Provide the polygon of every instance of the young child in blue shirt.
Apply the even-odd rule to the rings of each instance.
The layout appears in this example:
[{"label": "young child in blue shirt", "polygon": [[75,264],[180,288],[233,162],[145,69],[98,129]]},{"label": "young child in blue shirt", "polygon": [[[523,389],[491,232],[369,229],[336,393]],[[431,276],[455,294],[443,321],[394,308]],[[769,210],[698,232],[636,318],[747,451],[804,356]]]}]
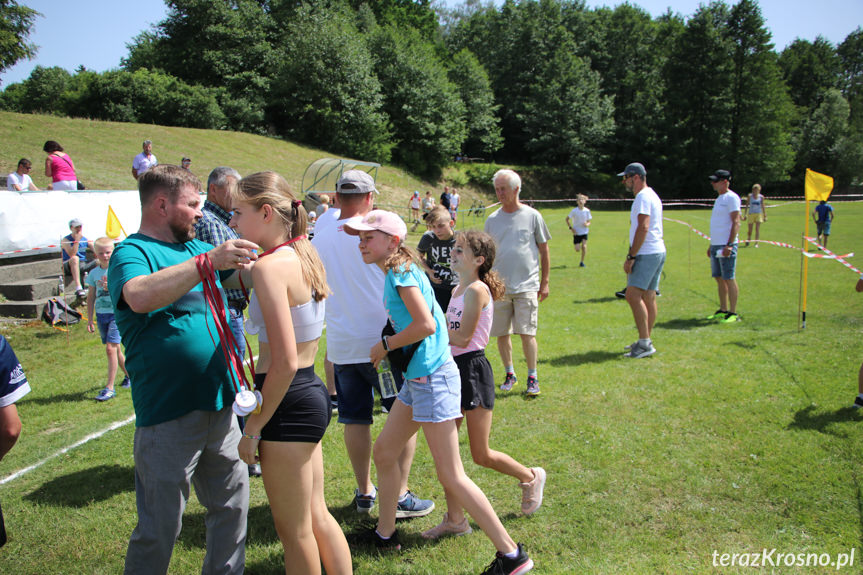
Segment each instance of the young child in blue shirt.
[{"label": "young child in blue shirt", "polygon": [[531,570],[534,564],[523,548],[510,537],[482,490],[466,475],[459,452],[457,421],[461,416],[461,379],[450,350],[446,318],[435,300],[431,284],[422,267],[418,254],[404,244],[408,228],[398,215],[384,210],[372,210],[358,223],[345,223],[344,232],[361,237],[359,247],[364,263],[379,266],[385,274],[384,304],[395,332],[394,336],[384,336],[370,351],[370,359],[376,367],[391,350],[420,343],[405,370],[405,382],[374,445],[373,454],[378,476],[379,519],[376,527],[365,535],[378,549],[401,550],[395,523],[400,483],[399,455],[410,439],[421,427],[431,451],[439,480],[473,518],[498,550],[486,573],[523,574]]},{"label": "young child in blue shirt", "polygon": [[114,247],[113,239],[106,237],[101,237],[94,242],[94,251],[99,265],[90,271],[85,279],[85,283],[88,287],[87,301],[88,331],[93,334],[97,324],[102,342],[105,346],[108,364],[107,384],[96,397],[96,401],[106,401],[115,397],[114,381],[119,367],[126,374],[120,386],[126,388],[130,387],[130,379],[125,367],[125,358],[121,346],[121,338],[114,319],[114,309],[110,294],[107,287],[107,270]]}]

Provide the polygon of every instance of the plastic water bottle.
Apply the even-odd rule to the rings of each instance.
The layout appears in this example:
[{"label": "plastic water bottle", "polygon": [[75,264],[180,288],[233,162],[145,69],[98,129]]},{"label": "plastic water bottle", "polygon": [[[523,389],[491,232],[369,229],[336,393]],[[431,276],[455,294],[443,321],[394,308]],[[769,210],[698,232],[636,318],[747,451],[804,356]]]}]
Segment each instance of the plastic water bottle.
[{"label": "plastic water bottle", "polygon": [[390,362],[385,357],[379,364],[377,369],[379,385],[382,399],[387,399],[396,396],[398,391],[396,385],[395,379],[392,371]]},{"label": "plastic water bottle", "polygon": [[64,283],[64,279],[63,274],[59,275],[59,281],[58,288],[59,294],[57,295],[64,295],[65,289]]}]

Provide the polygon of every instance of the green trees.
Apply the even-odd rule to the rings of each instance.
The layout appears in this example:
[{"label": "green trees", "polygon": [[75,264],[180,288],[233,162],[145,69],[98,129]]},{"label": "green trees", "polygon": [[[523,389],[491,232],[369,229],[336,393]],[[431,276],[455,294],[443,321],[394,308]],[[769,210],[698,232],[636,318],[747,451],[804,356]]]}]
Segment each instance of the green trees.
[{"label": "green trees", "polygon": [[129,55],[124,61],[124,69],[131,71],[145,69],[162,71],[179,79],[187,84],[220,89],[219,102],[229,120],[229,128],[262,133],[265,127],[264,109],[276,58],[273,43],[275,25],[265,8],[266,3],[255,0],[170,0],[168,17],[151,31],[139,35],[129,47]]},{"label": "green trees", "polygon": [[[842,183],[853,181],[863,138],[863,28],[858,28],[836,47],[822,38],[795,41],[777,55],[756,0],[713,0],[686,17],[669,11],[656,18],[632,3],[590,9],[584,0],[467,0],[452,8],[433,0],[168,0],[167,18],[132,41],[121,69],[98,74],[81,69],[72,74],[58,68],[37,68],[28,80],[0,92],[0,109],[270,133],[359,159],[394,162],[432,178],[456,155],[547,167],[580,186],[614,184],[611,175],[633,160],[646,163],[653,184],[667,197],[708,194],[707,175],[720,166],[734,171],[736,185],[796,183],[805,167],[822,166]],[[35,13],[9,0],[0,0],[0,71],[4,65],[3,50],[13,58],[33,53],[25,38]]]},{"label": "green trees", "polygon": [[584,41],[573,32],[583,21],[584,5],[552,0],[528,1],[516,3],[509,0],[497,11],[490,8],[479,9],[467,20],[457,24],[449,41],[452,50],[469,49],[488,71],[495,97],[500,106],[502,132],[505,142],[502,153],[504,158],[513,162],[557,165],[585,169],[595,166],[602,156],[601,148],[613,131],[613,107],[611,98],[600,93],[600,76],[579,53]]},{"label": "green trees", "polygon": [[[285,30],[284,56],[273,80],[273,87],[267,107],[268,116],[278,132],[287,137],[352,157],[381,162],[389,162],[393,145],[387,116],[383,109],[383,95],[374,68],[374,62],[368,47],[357,29],[346,13],[319,11],[305,5],[295,16],[295,20]],[[303,30],[316,30],[315,35],[309,34]]]},{"label": "green trees", "polygon": [[793,153],[790,142],[790,131],[793,114],[792,106],[777,63],[777,58],[770,40],[771,36],[755,0],[740,0],[730,11],[728,23],[728,36],[732,43],[731,111],[728,158],[729,165],[738,180],[748,183],[762,181],[778,182],[787,179],[789,170],[793,164]]},{"label": "green trees", "polygon": [[495,101],[488,76],[485,69],[476,57],[468,49],[463,49],[453,55],[448,77],[457,88],[465,109],[467,137],[460,150],[469,157],[481,157],[488,158],[502,147],[503,140],[497,114],[500,107]]},{"label": "green trees", "polygon": [[392,124],[395,143],[394,159],[410,169],[426,175],[435,175],[460,149],[466,138],[465,109],[457,87],[448,80],[446,71],[437,57],[433,46],[422,42],[417,31],[385,26],[376,29],[371,35],[370,46],[375,58],[375,69],[384,92],[384,108]]},{"label": "green trees", "polygon": [[808,168],[833,176],[839,186],[846,185],[852,181],[855,176],[859,176],[859,167],[863,162],[863,140],[860,133],[853,130],[850,121],[850,106],[838,89],[832,88],[825,92],[821,102],[803,123],[798,149],[798,165],[800,170]]},{"label": "green trees", "polygon": [[814,42],[797,38],[783,50],[779,58],[779,64],[786,84],[793,102],[798,107],[801,114],[808,114],[819,104],[827,90],[838,87],[840,67],[839,58],[833,46],[819,35]]},{"label": "green trees", "polygon": [[22,59],[32,57],[36,52],[36,46],[28,41],[29,35],[36,16],[40,15],[37,11],[25,6],[20,5],[14,0],[0,0],[0,72],[4,71]]}]

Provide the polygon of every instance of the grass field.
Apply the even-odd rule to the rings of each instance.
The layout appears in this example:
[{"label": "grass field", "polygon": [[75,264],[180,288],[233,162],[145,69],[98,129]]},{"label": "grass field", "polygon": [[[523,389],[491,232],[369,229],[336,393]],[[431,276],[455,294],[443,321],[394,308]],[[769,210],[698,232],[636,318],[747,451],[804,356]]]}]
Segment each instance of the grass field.
[{"label": "grass field", "polygon": [[[132,159],[141,151],[142,140],[153,140],[153,152],[162,164],[179,164],[182,156],[192,158],[191,170],[204,181],[213,168],[224,165],[233,166],[243,175],[268,169],[281,173],[296,191],[302,190],[304,172],[311,163],[321,158],[335,157],[328,152],[278,139],[237,132],[194,129],[143,124],[110,122],[49,116],[0,112],[0,175],[15,171],[20,157],[27,157],[33,164],[32,178],[38,187],[45,189],[49,181],[44,175],[45,154],[42,150],[45,140],[54,140],[63,145],[75,164],[79,178],[91,190],[121,190],[136,189],[136,183],[131,174]],[[382,166],[378,173],[379,203],[407,211],[409,194],[414,190],[431,190],[435,198],[441,194],[443,183],[422,180],[395,166]],[[467,207],[480,196],[468,186],[462,186],[461,191],[463,206]]]},{"label": "grass field", "polygon": [[[528,402],[520,396],[526,376],[523,363],[516,363],[521,385],[511,393],[498,393],[491,443],[527,465],[542,465],[549,475],[543,508],[529,519],[519,515],[520,492],[514,480],[473,465],[462,432],[462,455],[469,475],[485,490],[515,540],[523,541],[537,564],[535,573],[750,573],[753,567],[718,567],[713,554],[775,552],[767,557],[775,563],[777,554],[830,554],[830,561],[855,549],[855,564],[839,572],[861,573],[863,415],[850,409],[862,358],[863,296],[853,291],[857,277],[834,260],[810,260],[808,328],[797,330],[800,257],[794,250],[769,246],[741,250],[738,267],[742,323],[721,325],[703,319],[717,308],[716,289],[704,254],[708,243],[674,222],[664,224],[668,252],[654,341],[659,353],[645,360],[622,359],[623,346],[636,338],[629,307],[612,294],[625,284],[621,268],[627,243],[628,213],[603,211],[595,204],[586,269],[578,267],[563,220],[569,208],[543,209],[552,232],[551,295],[540,310],[540,397]],[[135,524],[132,448],[133,426],[128,424],[50,461],[0,487],[11,542],[0,553],[0,574],[120,573],[128,537]],[[103,405],[91,400],[104,383],[103,347],[80,323],[67,335],[36,324],[1,328],[16,349],[34,390],[18,404],[25,428],[21,440],[0,465],[0,479],[134,413],[128,391],[120,390],[116,399]],[[492,558],[493,547],[481,533],[428,544],[418,534],[441,520],[444,501],[425,442],[420,439],[410,487],[439,505],[431,516],[402,524],[403,553],[381,557],[366,549],[353,550],[356,573],[414,574],[479,573]],[[247,556],[248,574],[282,573],[283,559],[260,480],[253,480]],[[342,427],[334,421],[324,441],[328,504],[347,532],[360,525],[351,505],[354,483],[342,441]],[[199,573],[204,550],[203,510],[192,497],[171,566],[171,574]],[[863,250],[863,204],[839,203],[830,248],[840,254]],[[763,237],[800,246],[804,211],[800,203],[771,208]],[[667,211],[666,215],[709,231],[708,210]],[[780,563],[759,573],[836,573],[836,566],[790,567]],[[499,380],[502,371],[493,345],[488,352]]]}]

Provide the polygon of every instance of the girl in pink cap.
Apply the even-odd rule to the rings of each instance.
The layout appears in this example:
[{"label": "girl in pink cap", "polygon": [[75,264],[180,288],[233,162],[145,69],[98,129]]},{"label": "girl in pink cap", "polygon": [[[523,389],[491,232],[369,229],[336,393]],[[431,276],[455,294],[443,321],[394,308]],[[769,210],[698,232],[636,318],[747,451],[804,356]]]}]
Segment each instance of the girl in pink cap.
[{"label": "girl in pink cap", "polygon": [[347,233],[360,236],[359,248],[365,263],[379,266],[385,272],[384,303],[395,333],[382,338],[370,351],[370,359],[376,367],[392,349],[414,348],[404,374],[405,382],[374,445],[373,453],[378,475],[379,520],[376,528],[364,534],[364,539],[383,550],[401,550],[395,525],[400,483],[398,457],[411,437],[422,428],[434,460],[438,478],[448,493],[453,495],[495,545],[497,553],[485,573],[492,574],[521,575],[531,570],[534,564],[523,548],[510,537],[485,495],[465,473],[459,451],[457,421],[461,416],[461,379],[450,350],[446,319],[435,299],[433,291],[418,254],[405,245],[406,225],[397,214],[381,210],[372,210],[358,223],[346,223],[344,228]]}]

